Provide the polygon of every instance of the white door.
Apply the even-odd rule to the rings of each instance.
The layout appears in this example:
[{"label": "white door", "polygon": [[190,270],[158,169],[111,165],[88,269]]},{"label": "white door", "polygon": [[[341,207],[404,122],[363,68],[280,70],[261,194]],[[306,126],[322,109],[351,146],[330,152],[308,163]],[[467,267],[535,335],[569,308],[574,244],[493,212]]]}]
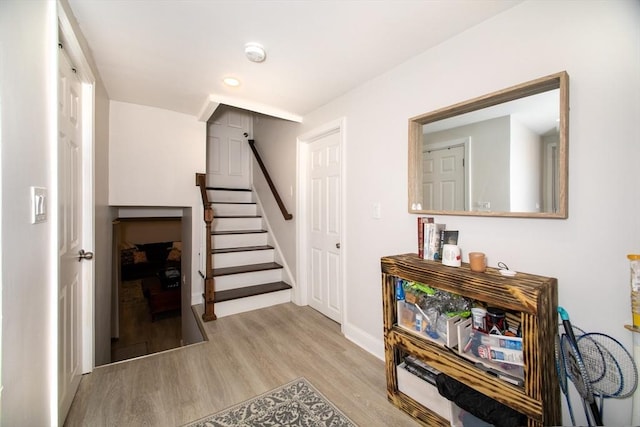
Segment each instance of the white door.
[{"label": "white door", "polygon": [[80,381],[82,370],[82,330],[83,262],[79,262],[79,253],[82,248],[83,200],[82,165],[82,85],[63,49],[59,49],[58,122],[58,153],[59,241],[58,340],[59,355],[58,366],[59,416],[60,424],[64,421]]},{"label": "white door", "polygon": [[423,209],[432,210],[465,210],[465,184],[464,159],[465,149],[463,145],[433,149],[426,149],[423,153],[423,181],[422,185],[423,191]]},{"label": "white door", "polygon": [[250,135],[251,131],[251,118],[250,113],[222,106],[214,114],[213,119],[208,124],[207,165],[207,185],[222,188],[234,188],[251,189],[250,151],[245,134]]},{"label": "white door", "polygon": [[307,239],[308,243],[307,258],[307,280],[309,292],[309,305],[333,320],[341,323],[342,311],[342,291],[340,247],[341,239],[341,132],[334,132],[323,136],[310,144],[309,148],[307,169],[308,173],[307,202]]}]

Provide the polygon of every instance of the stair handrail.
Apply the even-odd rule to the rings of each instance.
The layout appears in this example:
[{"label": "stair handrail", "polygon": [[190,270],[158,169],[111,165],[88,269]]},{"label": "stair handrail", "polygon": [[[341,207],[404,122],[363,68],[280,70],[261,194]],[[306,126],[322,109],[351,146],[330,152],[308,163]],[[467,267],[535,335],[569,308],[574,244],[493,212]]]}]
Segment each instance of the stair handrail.
[{"label": "stair handrail", "polygon": [[255,140],[249,138],[248,140],[249,145],[255,157],[257,162],[260,167],[272,193],[285,220],[291,220],[294,216],[288,212],[266,168],[255,146]]},{"label": "stair handrail", "polygon": [[202,316],[204,321],[216,320],[214,307],[215,299],[215,285],[213,276],[212,257],[212,240],[211,236],[212,224],[214,217],[212,205],[208,198],[206,182],[206,174],[200,173],[196,173],[196,184],[200,189],[201,196],[204,210],[204,220],[206,228],[206,268],[204,280],[204,312]]}]

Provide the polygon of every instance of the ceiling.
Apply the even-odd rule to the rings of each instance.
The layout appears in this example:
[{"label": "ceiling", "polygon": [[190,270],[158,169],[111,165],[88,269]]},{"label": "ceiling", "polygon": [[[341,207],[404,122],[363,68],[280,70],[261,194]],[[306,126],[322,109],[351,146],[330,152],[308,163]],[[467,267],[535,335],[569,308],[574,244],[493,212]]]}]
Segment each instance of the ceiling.
[{"label": "ceiling", "polygon": [[[110,99],[161,108],[201,117],[208,103],[222,103],[295,120],[374,77],[382,74],[414,56],[519,3],[522,0],[292,0],[286,1],[254,0],[68,0],[71,8],[90,47],[97,67]],[[263,63],[250,62],[244,55],[244,45],[249,42],[258,42],[264,46],[267,56]],[[236,77],[242,83],[236,88],[226,87],[221,80],[228,76]]]}]

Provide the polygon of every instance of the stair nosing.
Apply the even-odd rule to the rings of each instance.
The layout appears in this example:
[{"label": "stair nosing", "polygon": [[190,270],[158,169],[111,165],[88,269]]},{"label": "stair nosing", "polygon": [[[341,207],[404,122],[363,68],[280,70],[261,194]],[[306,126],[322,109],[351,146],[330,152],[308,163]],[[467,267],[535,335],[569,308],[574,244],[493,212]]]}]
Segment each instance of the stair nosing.
[{"label": "stair nosing", "polygon": [[263,216],[255,215],[218,215],[213,217],[215,218],[213,219],[218,219],[222,218],[229,219],[233,218],[250,219],[261,219],[262,217]]},{"label": "stair nosing", "polygon": [[267,262],[269,263],[264,263],[243,265],[231,267],[215,268],[213,270],[213,277],[218,277],[239,274],[250,273],[254,272],[274,270],[283,268],[283,266],[277,263],[273,262]]},{"label": "stair nosing", "polygon": [[207,186],[206,189],[207,190],[218,191],[235,191],[248,192],[252,192],[252,190],[251,189],[237,188],[216,187],[211,187]]},{"label": "stair nosing", "polygon": [[249,205],[253,205],[257,204],[256,202],[252,202],[234,201],[212,201],[211,204],[230,204]]},{"label": "stair nosing", "polygon": [[255,296],[285,290],[292,289],[292,286],[282,281],[277,282],[265,283],[264,284],[254,285],[242,288],[237,288],[214,292],[214,302],[217,303]]},{"label": "stair nosing", "polygon": [[261,229],[255,229],[253,230],[230,230],[212,231],[211,234],[214,235],[225,235],[244,234],[254,234],[267,233],[267,230]]},{"label": "stair nosing", "polygon": [[255,246],[235,247],[226,248],[212,249],[212,254],[220,254],[231,253],[248,252],[266,250],[274,250],[274,247],[269,245],[259,245]]}]

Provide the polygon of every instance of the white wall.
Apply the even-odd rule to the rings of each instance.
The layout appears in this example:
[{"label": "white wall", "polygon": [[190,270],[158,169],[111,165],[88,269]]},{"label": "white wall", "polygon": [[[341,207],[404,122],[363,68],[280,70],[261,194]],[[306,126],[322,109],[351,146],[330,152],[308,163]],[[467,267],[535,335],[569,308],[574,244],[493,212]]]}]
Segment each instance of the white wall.
[{"label": "white wall", "polygon": [[282,252],[283,260],[277,260],[285,263],[292,276],[291,281],[296,277],[296,226],[297,212],[295,212],[295,200],[293,196],[296,192],[296,163],[295,140],[300,127],[298,123],[261,115],[255,115],[253,119],[253,132],[256,147],[287,210],[294,218],[285,221],[260,168],[252,153],[253,169],[253,182],[254,188],[262,204],[262,208],[277,241],[278,246]]},{"label": "white wall", "polygon": [[[203,284],[198,275],[201,238],[204,223],[202,218],[203,212],[199,189],[195,185],[195,174],[206,172],[206,123],[198,121],[196,117],[161,109],[128,103],[111,101],[110,109],[109,190],[109,203],[113,206],[148,207],[152,209],[145,212],[164,212],[166,207],[180,207],[191,209],[192,231],[190,238],[192,245],[191,271],[189,273],[192,280],[190,284],[193,304],[202,302]],[[190,236],[183,236],[183,240],[187,240]]]},{"label": "white wall", "polygon": [[[378,345],[368,349],[383,357],[380,279],[380,256],[417,251],[416,216],[407,213],[407,122],[410,117],[566,69],[570,77],[569,219],[562,220],[462,217],[451,216],[435,218],[449,228],[460,230],[460,243],[465,254],[476,249],[487,253],[490,266],[502,260],[513,269],[555,277],[559,279],[559,301],[583,329],[611,334],[632,349],[632,336],[622,325],[631,323],[627,253],[640,253],[640,199],[638,193],[640,154],[640,29],[640,1],[576,1],[554,2],[527,1],[432,49],[304,117],[302,133],[343,116],[347,117],[346,160],[346,254],[347,299],[344,330],[347,336],[365,345],[372,338]],[[606,400],[605,420],[614,425],[630,425],[631,400]],[[382,206],[382,219],[372,219],[372,205],[378,200]]]},{"label": "white wall", "polygon": [[57,315],[57,287],[56,250],[54,240],[57,223],[49,217],[47,222],[35,225],[30,224],[30,186],[47,187],[49,196],[49,211],[55,210],[56,177],[54,169],[56,140],[55,129],[56,53],[57,27],[54,2],[32,1],[1,1],[0,6],[0,126],[2,187],[1,191],[2,221],[1,229],[2,245],[2,407],[0,423],[6,426],[21,425],[40,426],[49,425],[57,416],[56,409],[50,406],[50,401],[56,399]]}]

